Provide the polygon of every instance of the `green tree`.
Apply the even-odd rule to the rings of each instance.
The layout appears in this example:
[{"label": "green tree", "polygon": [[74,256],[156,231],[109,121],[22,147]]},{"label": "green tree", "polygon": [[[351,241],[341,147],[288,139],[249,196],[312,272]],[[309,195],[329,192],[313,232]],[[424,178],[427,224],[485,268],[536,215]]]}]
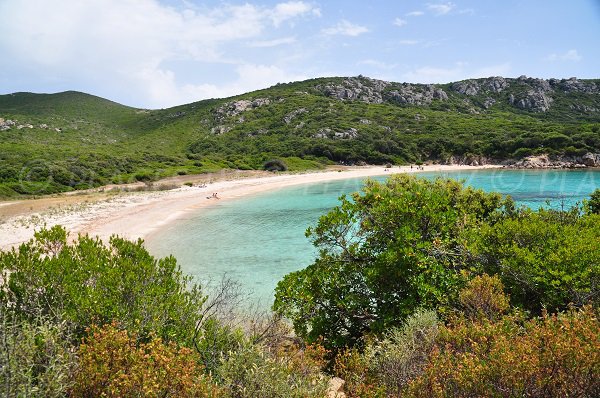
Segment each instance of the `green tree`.
[{"label": "green tree", "polygon": [[513,202],[508,198],[464,187],[457,181],[441,179],[430,181],[405,175],[391,177],[386,183],[367,181],[362,194],[354,194],[350,200],[342,196],[340,205],[322,217],[316,227],[308,230],[307,234],[321,251],[315,262],[305,269],[287,275],[277,286],[274,310],[292,321],[297,334],[312,342],[322,337],[324,345],[330,349],[356,344],[366,332],[380,333],[391,326],[397,326],[418,307],[432,308],[450,306],[464,282],[466,271],[472,268],[474,260],[465,249],[463,238],[465,231],[499,220],[503,214],[514,212]]},{"label": "green tree", "polygon": [[590,213],[596,214],[600,214],[600,189],[596,189],[590,196],[590,198],[587,202],[588,209]]}]

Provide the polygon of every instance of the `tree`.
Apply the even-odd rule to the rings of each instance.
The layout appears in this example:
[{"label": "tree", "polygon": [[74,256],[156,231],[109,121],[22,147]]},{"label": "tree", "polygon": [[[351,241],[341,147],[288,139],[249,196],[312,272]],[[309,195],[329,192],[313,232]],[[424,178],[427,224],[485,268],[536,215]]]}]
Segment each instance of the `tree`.
[{"label": "tree", "polygon": [[487,222],[494,223],[506,213],[515,211],[512,199],[464,187],[457,181],[441,179],[430,181],[405,175],[391,177],[386,183],[367,181],[362,194],[352,194],[352,201],[342,196],[341,204],[322,217],[316,227],[307,231],[307,235],[321,251],[315,262],[305,269],[287,275],[277,286],[274,310],[292,321],[297,334],[311,342],[322,337],[324,346],[333,349],[357,343],[364,334],[370,332],[379,333],[392,326],[397,326],[418,307],[432,308],[448,306],[456,297],[474,260],[465,249],[462,238],[465,232]]},{"label": "tree", "polygon": [[587,203],[588,208],[590,213],[596,214],[600,214],[600,189],[596,189],[590,196],[590,198]]}]

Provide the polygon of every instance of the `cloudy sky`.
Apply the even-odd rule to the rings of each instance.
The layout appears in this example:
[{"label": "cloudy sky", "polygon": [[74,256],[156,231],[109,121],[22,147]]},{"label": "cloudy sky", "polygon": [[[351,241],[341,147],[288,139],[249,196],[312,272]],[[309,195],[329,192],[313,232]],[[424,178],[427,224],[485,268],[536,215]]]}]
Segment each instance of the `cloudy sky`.
[{"label": "cloudy sky", "polygon": [[136,107],[161,108],[209,98],[230,96],[284,82],[324,76],[365,76],[401,82],[441,83],[469,78],[499,75],[512,78],[521,75],[548,78],[600,78],[600,0],[458,0],[450,1],[388,0],[281,0],[213,1],[191,0],[0,0],[0,94],[19,91],[52,92],[71,90],[83,91]]}]

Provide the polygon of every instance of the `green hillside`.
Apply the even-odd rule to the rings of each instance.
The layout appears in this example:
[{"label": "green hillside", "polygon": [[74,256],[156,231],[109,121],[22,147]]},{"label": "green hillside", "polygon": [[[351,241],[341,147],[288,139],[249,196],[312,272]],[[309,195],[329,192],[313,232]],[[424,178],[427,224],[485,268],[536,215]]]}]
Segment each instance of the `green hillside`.
[{"label": "green hillside", "polygon": [[424,85],[378,81],[360,76],[353,78],[322,78],[281,85],[231,98],[203,101],[162,110],[135,109],[87,94],[70,91],[56,94],[18,93],[0,96],[0,196],[42,194],[138,180],[151,180],[177,174],[196,174],[226,168],[261,169],[266,160],[281,158],[291,170],[323,167],[327,164],[443,162],[479,163],[521,158],[528,155],[543,153],[576,160],[588,152],[600,153],[600,80],[545,80],[522,77],[515,79],[494,78],[470,80],[442,85]]}]

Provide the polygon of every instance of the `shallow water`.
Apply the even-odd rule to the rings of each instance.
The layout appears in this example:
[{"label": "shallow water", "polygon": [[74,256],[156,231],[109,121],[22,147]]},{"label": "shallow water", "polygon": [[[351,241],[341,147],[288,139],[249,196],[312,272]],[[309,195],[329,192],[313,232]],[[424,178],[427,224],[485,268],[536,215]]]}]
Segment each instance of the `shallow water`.
[{"label": "shallow water", "polygon": [[[337,204],[339,195],[359,190],[364,179],[351,179],[285,188],[241,199],[221,202],[215,207],[207,208],[178,220],[154,235],[147,245],[151,253],[157,256],[174,255],[185,273],[193,275],[203,284],[220,279],[224,274],[240,282],[243,288],[253,292],[253,297],[266,305],[270,304],[276,284],[287,273],[304,268],[312,262],[317,253],[303,233],[308,227],[316,224],[319,217]],[[600,171],[480,170],[471,171],[419,173],[419,177],[430,178],[441,176],[464,180],[467,185],[486,190],[509,194],[520,204],[536,209],[540,207],[567,208],[579,203],[600,186]]]}]

